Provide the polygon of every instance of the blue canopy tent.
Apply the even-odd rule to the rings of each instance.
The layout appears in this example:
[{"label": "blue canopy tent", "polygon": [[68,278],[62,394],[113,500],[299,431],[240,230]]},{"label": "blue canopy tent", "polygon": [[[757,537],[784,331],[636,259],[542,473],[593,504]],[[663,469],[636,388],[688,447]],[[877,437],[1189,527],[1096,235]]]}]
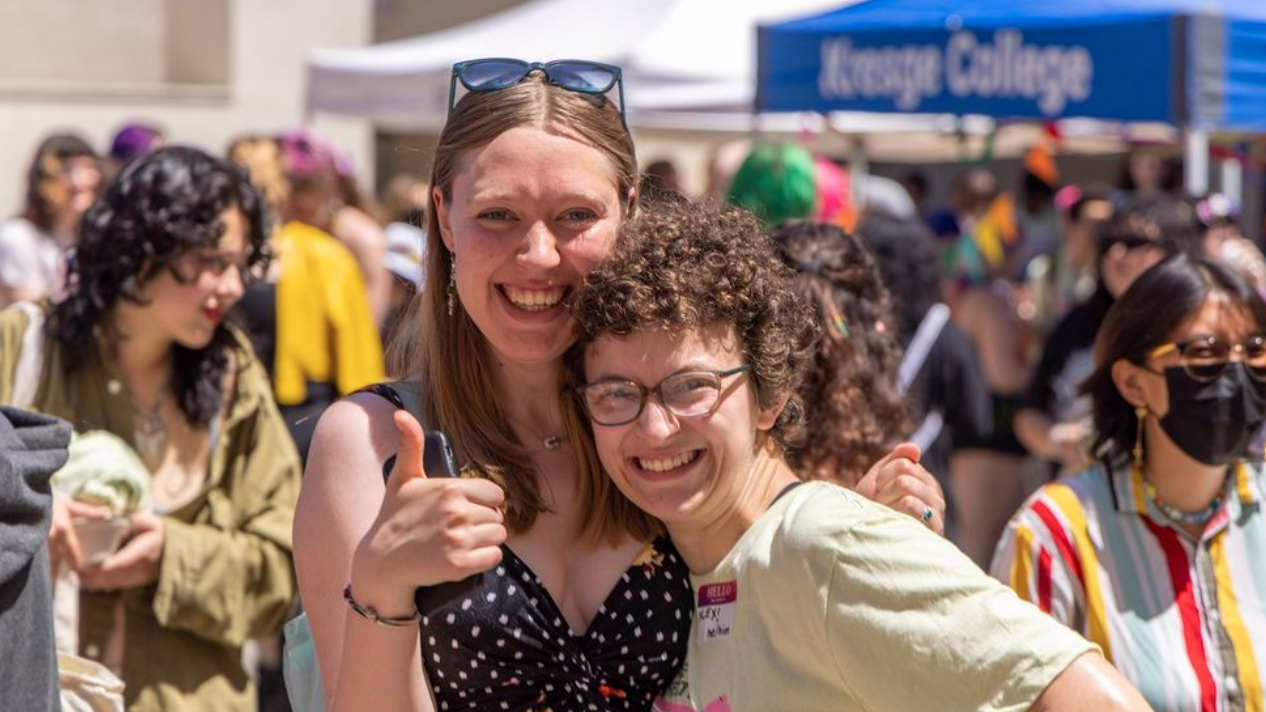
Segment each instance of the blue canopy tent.
[{"label": "blue canopy tent", "polygon": [[1266,3],[1249,0],[1058,0],[1040,3],[1023,0],[871,0],[819,15],[758,29],[758,109],[767,111],[846,110],[984,114],[1001,118],[1049,119],[1073,116],[1121,120],[1158,121],[1209,129],[1266,130]]},{"label": "blue canopy tent", "polygon": [[978,114],[1004,119],[1052,120],[1071,116],[1127,121],[1163,121],[1192,130],[1199,140],[1213,130],[1266,131],[1266,2],[1255,0],[1052,0],[871,0],[818,15],[758,28],[757,111],[854,111]]}]

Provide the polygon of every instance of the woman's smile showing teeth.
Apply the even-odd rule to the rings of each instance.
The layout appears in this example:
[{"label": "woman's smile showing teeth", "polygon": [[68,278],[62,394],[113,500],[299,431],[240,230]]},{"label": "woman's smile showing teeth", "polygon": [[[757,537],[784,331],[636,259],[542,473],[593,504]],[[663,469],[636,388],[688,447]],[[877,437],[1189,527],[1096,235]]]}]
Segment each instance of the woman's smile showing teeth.
[{"label": "woman's smile showing teeth", "polygon": [[502,285],[502,292],[515,307],[530,312],[552,309],[561,303],[568,290],[564,288],[531,289],[509,285]]},{"label": "woman's smile showing teeth", "polygon": [[660,473],[670,472],[693,462],[698,458],[703,450],[691,450],[669,457],[650,458],[646,457],[633,458],[638,467],[646,471]]}]

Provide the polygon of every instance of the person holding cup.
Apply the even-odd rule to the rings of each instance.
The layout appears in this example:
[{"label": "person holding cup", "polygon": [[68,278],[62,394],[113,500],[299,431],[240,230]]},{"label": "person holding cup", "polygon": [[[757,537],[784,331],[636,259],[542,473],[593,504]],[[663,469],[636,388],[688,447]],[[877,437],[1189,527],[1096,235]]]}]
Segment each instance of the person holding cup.
[{"label": "person holding cup", "polygon": [[[299,461],[271,397],[267,375],[241,332],[225,323],[224,317],[265,263],[266,222],[262,200],[239,171],[197,149],[177,146],[161,148],[128,164],[84,215],[70,268],[68,297],[54,305],[24,303],[0,313],[0,404],[19,403],[68,421],[78,431],[106,430],[131,445],[146,468],[153,509],[132,513],[122,547],[94,566],[78,565],[81,587],[78,653],[122,673],[129,710],[255,709],[255,690],[241,662],[241,646],[247,639],[278,632],[291,608],[295,588],[290,549],[290,526],[299,483]],[[70,502],[54,515],[52,545],[71,556],[82,555],[71,523],[91,505]]]}]

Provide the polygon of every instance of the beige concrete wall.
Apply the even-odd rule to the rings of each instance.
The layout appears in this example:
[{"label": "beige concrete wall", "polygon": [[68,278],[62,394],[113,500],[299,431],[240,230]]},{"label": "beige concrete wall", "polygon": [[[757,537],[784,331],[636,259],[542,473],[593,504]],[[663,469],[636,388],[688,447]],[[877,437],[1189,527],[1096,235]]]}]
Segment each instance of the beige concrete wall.
[{"label": "beige concrete wall", "polygon": [[496,13],[522,3],[525,0],[375,0],[374,42],[382,42],[406,38],[464,23]]},{"label": "beige concrete wall", "polygon": [[169,0],[166,7],[165,38],[166,81],[171,83],[216,84],[222,85],[230,83],[230,0]]},{"label": "beige concrete wall", "polygon": [[[142,119],[164,126],[173,142],[194,144],[219,154],[233,137],[250,132],[274,132],[299,125],[303,118],[304,60],[314,48],[360,46],[371,42],[373,0],[210,0],[207,7],[192,7],[208,0],[0,0],[0,217],[15,213],[20,203],[25,169],[38,142],[52,130],[75,130],[104,152],[114,131],[127,121]],[[371,178],[373,132],[365,121],[322,116],[312,126],[351,152],[363,179]],[[22,36],[25,66],[11,67],[6,41]],[[53,39],[92,36],[93,51]],[[152,63],[160,74],[144,74],[144,81],[135,81],[140,63]],[[213,29],[217,21],[227,28],[218,45]]]},{"label": "beige concrete wall", "polygon": [[168,0],[56,0],[14,1],[0,2],[0,84],[33,82],[79,84],[93,82],[127,82],[141,84],[153,84],[162,81],[165,6]]}]

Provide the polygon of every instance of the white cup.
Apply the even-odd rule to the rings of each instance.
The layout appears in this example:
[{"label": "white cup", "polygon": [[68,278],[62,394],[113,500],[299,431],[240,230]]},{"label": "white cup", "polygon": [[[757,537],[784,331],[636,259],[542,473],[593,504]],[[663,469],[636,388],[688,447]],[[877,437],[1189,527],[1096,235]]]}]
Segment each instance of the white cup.
[{"label": "white cup", "polygon": [[130,525],[127,517],[116,517],[108,519],[77,520],[73,526],[82,552],[84,565],[95,565],[104,561],[118,549]]}]

